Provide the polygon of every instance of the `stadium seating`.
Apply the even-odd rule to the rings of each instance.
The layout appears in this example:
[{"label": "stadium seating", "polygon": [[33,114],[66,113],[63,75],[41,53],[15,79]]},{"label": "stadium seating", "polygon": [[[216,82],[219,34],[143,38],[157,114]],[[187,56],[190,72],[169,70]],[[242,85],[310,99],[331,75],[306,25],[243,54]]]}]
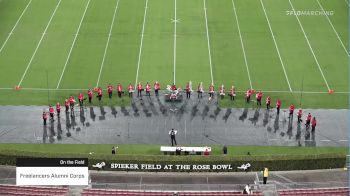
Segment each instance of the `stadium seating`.
[{"label": "stadium seating", "polygon": [[[173,196],[175,192],[163,191],[165,192],[157,191],[130,191],[124,190],[104,189],[94,189],[88,188],[90,189],[84,189],[82,193],[82,196],[109,196],[113,195],[117,196],[121,195],[150,196]],[[235,191],[221,192],[217,191],[213,192],[199,192],[191,191],[189,192],[177,192],[177,196],[239,196],[243,195],[242,192]],[[262,193],[258,192],[260,193],[255,193],[251,195],[258,196],[262,196]]]},{"label": "stadium seating", "polygon": [[278,191],[278,194],[282,196],[299,196],[303,195],[310,196],[326,196],[330,195],[335,196],[348,196],[349,194],[349,188],[316,188],[314,189],[298,189],[282,190]]},{"label": "stadium seating", "polygon": [[60,196],[68,196],[68,188],[47,187],[25,186],[22,186],[8,185],[0,184],[0,195],[6,195],[13,196],[11,195],[35,196],[53,196],[51,195]]}]

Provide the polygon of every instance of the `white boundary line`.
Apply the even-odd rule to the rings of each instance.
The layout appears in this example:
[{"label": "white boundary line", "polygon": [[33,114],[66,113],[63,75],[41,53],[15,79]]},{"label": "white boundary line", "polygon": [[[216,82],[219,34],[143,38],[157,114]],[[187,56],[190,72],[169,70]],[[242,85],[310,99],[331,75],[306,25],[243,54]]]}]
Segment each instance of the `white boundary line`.
[{"label": "white boundary line", "polygon": [[236,8],[234,2],[234,0],[232,0],[233,11],[234,11],[236,22],[238,29],[238,31],[240,39],[242,49],[245,63],[247,72],[250,85],[250,88],[253,89],[252,83],[250,75],[250,73],[247,60],[246,56],[245,49],[242,36],[241,34],[240,27],[237,14],[236,12]]},{"label": "white boundary line", "polygon": [[34,51],[34,52],[31,57],[29,62],[28,63],[26,68],[18,84],[18,86],[20,86],[24,78],[25,77],[28,70],[32,63],[33,59],[34,59],[37,52],[42,42],[44,37],[46,34],[47,30],[50,25],[53,18],[61,2],[61,0],[59,0],[52,14],[51,15],[51,16],[48,23],[45,28],[43,33],[42,34],[42,35]]},{"label": "white boundary line", "polygon": [[[308,45],[316,63],[322,76],[329,92],[330,88],[326,79],[322,70],[320,66],[317,58],[310,43],[308,38],[300,21],[298,16],[295,14],[296,18],[301,29],[304,35],[306,41]],[[294,13],[295,13],[295,11],[294,7],[290,0],[288,0],[291,7]]]},{"label": "white boundary line", "polygon": [[99,85],[99,83],[102,71],[104,65],[105,59],[107,52],[108,48],[111,35],[112,32],[115,19],[115,18],[117,11],[119,3],[119,0],[117,0],[116,6],[114,12],[114,13],[111,24],[109,32],[107,41],[104,52],[99,73],[97,82],[96,87],[100,86]]},{"label": "white boundary line", "polygon": [[32,0],[30,0],[24,9],[20,16],[16,22],[14,26],[8,35],[6,39],[2,45],[0,49],[0,54],[7,43],[9,39],[13,33],[13,32],[17,26],[19,22],[29,6],[31,4]]},{"label": "white boundary line", "polygon": [[135,85],[134,87],[136,90],[136,86],[138,81],[139,70],[141,59],[142,49],[143,45],[143,41],[145,25],[147,13],[148,4],[148,0],[146,0],[145,8],[144,11],[144,15],[142,28],[140,44],[139,51],[137,66],[136,77],[135,81]]},{"label": "white boundary line", "polygon": [[285,77],[288,84],[288,86],[291,93],[292,91],[292,89],[286,72],[283,60],[282,60],[278,46],[272,29],[269,19],[267,15],[266,10],[265,8],[262,0],[260,0],[260,2],[262,6],[265,16],[266,19],[268,24],[271,35],[273,39],[276,50],[280,61],[282,66]]},{"label": "white boundary line", "polygon": [[174,41],[173,58],[173,83],[176,84],[176,52],[177,36],[177,0],[174,0]]},{"label": "white boundary line", "polygon": [[215,85],[214,84],[214,82],[212,68],[212,60],[210,46],[209,32],[208,27],[207,13],[206,10],[207,12],[206,4],[206,0],[203,0],[204,6],[205,21],[206,25],[206,29],[207,41],[208,46],[209,62],[210,67],[211,79],[211,84]]},{"label": "white boundary line", "polygon": [[67,58],[65,62],[64,67],[62,72],[58,83],[56,89],[58,89],[60,85],[62,79],[67,65],[69,60],[70,60],[70,58],[71,54],[76,42],[76,40],[80,31],[81,26],[83,21],[85,17],[85,15],[90,3],[90,0],[88,0],[88,2],[85,8],[83,15],[81,19],[76,33],[73,41],[69,52]]},{"label": "white boundary line", "polygon": [[[270,90],[261,90],[262,92],[267,93],[285,93],[300,94],[301,92],[304,94],[329,94],[328,92],[316,91],[294,91],[292,92],[288,91]],[[80,88],[74,89],[67,89],[45,88],[22,88],[19,90],[32,91],[70,91],[81,91],[88,90],[88,88],[84,89],[78,89]],[[332,92],[335,94],[350,94],[350,92],[340,91],[338,92]],[[14,88],[10,88],[2,87],[4,88],[0,88],[0,90],[15,90]],[[244,93],[247,91],[236,91],[236,92],[240,93]]]},{"label": "white boundary line", "polygon": [[[328,14],[324,14],[326,17],[333,30],[341,44],[343,48],[348,56],[349,57],[350,57],[349,53],[342,41],[339,35],[336,30],[331,21],[327,15]],[[320,0],[316,0],[322,11],[325,12],[324,8],[323,7],[319,1]]]}]

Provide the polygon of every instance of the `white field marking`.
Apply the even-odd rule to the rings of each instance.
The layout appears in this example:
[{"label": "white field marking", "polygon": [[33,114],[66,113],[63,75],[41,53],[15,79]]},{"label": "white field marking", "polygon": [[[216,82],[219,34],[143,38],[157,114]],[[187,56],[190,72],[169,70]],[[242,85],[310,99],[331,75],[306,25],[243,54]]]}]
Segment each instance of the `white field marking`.
[{"label": "white field marking", "polygon": [[330,142],[331,140],[325,139],[326,140],[321,140],[319,141],[326,142]]},{"label": "white field marking", "polygon": [[270,32],[272,36],[276,50],[280,61],[282,66],[285,77],[289,88],[290,92],[292,92],[292,89],[286,72],[283,60],[282,60],[278,46],[272,29],[269,19],[267,15],[266,10],[265,8],[262,0],[260,0],[260,2],[262,6],[265,16],[266,19],[269,27]]},{"label": "white field marking", "polygon": [[348,0],[344,0],[348,6],[349,6]]},{"label": "white field marking", "polygon": [[45,28],[39,41],[31,57],[29,62],[28,63],[26,68],[18,84],[18,86],[20,86],[24,78],[25,77],[28,70],[32,63],[33,59],[34,59],[37,52],[41,44],[43,39],[46,34],[47,30],[50,25],[53,18],[61,2],[61,0],[59,0],[52,14],[51,15],[51,16],[48,23]]},{"label": "white field marking", "polygon": [[[349,57],[350,57],[349,53],[342,41],[339,35],[336,30],[331,21],[327,15],[328,14],[324,14],[326,17],[333,30],[341,44],[343,48],[348,56]],[[324,8],[323,7],[319,1],[320,0],[316,0],[322,11],[325,12]]]},{"label": "white field marking", "polygon": [[56,89],[58,89],[60,85],[62,79],[67,65],[69,60],[70,60],[70,57],[75,44],[77,38],[80,31],[81,26],[83,21],[85,17],[86,12],[89,6],[90,0],[89,0],[86,6],[83,14],[81,19],[76,33],[74,38],[70,49],[66,60],[64,66],[63,70],[62,72],[58,83]]},{"label": "white field marking", "polygon": [[139,70],[141,59],[142,49],[143,45],[143,41],[145,25],[147,13],[148,0],[146,0],[145,8],[144,11],[144,15],[142,28],[140,44],[139,51],[137,66],[136,77],[135,81],[135,85],[134,87],[135,89],[138,81]]},{"label": "white field marking", "polygon": [[[21,88],[20,90],[45,91],[74,91],[89,90],[88,88],[84,89],[78,89],[80,88],[75,89],[71,88],[73,89],[68,88],[64,89],[49,88],[31,88],[27,87],[29,88]],[[300,91],[295,91],[291,92],[289,91],[277,91],[279,90],[273,91],[268,91],[261,90],[262,92],[267,93],[286,93],[299,94],[302,92]],[[308,94],[329,94],[328,92],[314,91],[304,91],[301,93]],[[338,92],[334,92],[334,94],[350,94],[350,92],[340,91]],[[2,87],[0,87],[0,90],[14,90],[14,88]],[[235,91],[238,93],[244,93],[247,91]]]},{"label": "white field marking", "polygon": [[209,62],[210,67],[211,79],[212,82],[210,83],[214,85],[214,82],[212,68],[212,60],[210,46],[210,41],[208,27],[207,13],[206,10],[207,12],[206,4],[206,0],[203,0],[204,6],[204,12],[205,16],[206,28],[207,42],[208,46]]},{"label": "white field marking", "polygon": [[342,142],[347,142],[349,140],[347,140],[346,140],[343,139],[338,141]]},{"label": "white field marking", "polygon": [[[312,54],[317,65],[322,76],[329,92],[330,88],[326,79],[322,70],[320,66],[317,58],[310,43],[308,38],[300,21],[298,15],[295,14],[296,18],[301,29],[304,35],[306,41],[309,47]],[[295,11],[294,7],[290,0],[288,0],[291,7],[293,11],[294,13]]]},{"label": "white field marking", "polygon": [[177,21],[178,23],[177,18],[177,0],[174,0],[174,42],[173,46],[174,44],[173,55],[173,83],[176,84],[176,51],[177,35]]},{"label": "white field marking", "polygon": [[110,39],[114,24],[115,18],[117,11],[119,3],[119,0],[117,0],[116,6],[114,12],[114,13],[111,24],[108,37],[104,52],[103,57],[101,64],[99,73],[97,82],[96,87],[100,86],[99,85],[99,83],[100,79],[104,64],[106,55],[107,53],[108,48]]},{"label": "white field marking", "polygon": [[6,39],[2,45],[0,49],[0,53],[1,53],[6,44],[13,33],[13,32],[17,26],[19,22],[29,6],[31,4],[32,0],[30,0],[24,9],[20,16],[16,22],[14,26],[8,35]]},{"label": "white field marking", "polygon": [[250,73],[247,60],[246,56],[245,49],[244,45],[243,40],[240,29],[238,18],[236,11],[235,4],[234,5],[234,0],[232,0],[233,11],[234,11],[236,22],[238,29],[238,31],[240,39],[242,49],[245,63],[247,72],[250,85],[250,88],[253,89],[252,83],[251,80]]}]

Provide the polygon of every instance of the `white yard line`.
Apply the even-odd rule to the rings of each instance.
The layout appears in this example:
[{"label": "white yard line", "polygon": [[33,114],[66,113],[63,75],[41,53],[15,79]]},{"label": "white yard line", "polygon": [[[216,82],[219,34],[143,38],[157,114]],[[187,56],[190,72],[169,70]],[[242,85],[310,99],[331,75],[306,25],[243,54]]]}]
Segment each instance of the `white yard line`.
[{"label": "white yard line", "polygon": [[51,15],[51,16],[48,23],[45,28],[43,33],[42,34],[42,35],[34,51],[34,52],[31,57],[29,62],[28,63],[26,68],[18,84],[18,86],[20,86],[24,78],[25,77],[28,70],[32,63],[33,59],[34,59],[37,52],[41,44],[43,39],[46,34],[47,30],[50,25],[53,18],[61,2],[61,0],[59,0],[52,14]]},{"label": "white yard line", "polygon": [[2,45],[0,49],[0,54],[7,43],[13,33],[13,32],[16,28],[19,22],[29,6],[31,4],[32,0],[30,0],[22,12],[20,16],[16,22],[14,26],[8,35],[6,39]]},{"label": "white yard line", "polygon": [[210,46],[210,40],[209,35],[208,24],[207,15],[206,0],[203,0],[204,6],[205,21],[206,25],[206,29],[207,43],[208,47],[209,63],[210,67],[211,79],[211,84],[213,84],[214,86],[214,82],[212,68],[212,60]]},{"label": "white yard line", "polygon": [[240,27],[237,14],[236,9],[234,2],[234,0],[232,0],[233,11],[234,11],[236,22],[238,29],[238,31],[240,39],[242,49],[245,63],[247,72],[250,85],[250,88],[253,89],[250,73],[247,60],[246,56],[245,49],[242,36],[241,34]]},{"label": "white yard line", "polygon": [[[341,44],[343,48],[348,56],[349,57],[350,57],[349,53],[347,49],[343,43],[340,37],[332,23],[327,14],[324,14],[326,17],[333,30]],[[320,0],[316,0],[322,11],[325,12],[324,8],[323,7],[319,1]]]},{"label": "white yard line", "polygon": [[174,44],[173,55],[173,83],[176,84],[176,51],[177,35],[177,0],[174,0],[174,42],[173,46]]},{"label": "white yard line", "polygon": [[[73,89],[68,88],[64,89],[49,88],[33,88],[27,87],[29,88],[22,88],[19,90],[37,91],[73,91],[77,91],[88,90],[88,88],[84,89],[78,89],[71,88]],[[289,91],[271,90],[261,90],[262,92],[267,93],[286,93],[299,94],[302,92],[300,91],[295,91],[291,92]],[[316,91],[304,91],[301,93],[306,94],[329,94],[328,92]],[[0,87],[0,90],[15,90],[14,88],[4,87]],[[340,91],[338,92],[334,92],[334,94],[350,94],[350,92]],[[245,91],[235,91],[238,93],[245,93]]]},{"label": "white yard line", "polygon": [[[308,38],[301,23],[297,14],[295,14],[296,18],[301,29],[304,35],[306,41],[309,47],[312,54],[317,65],[322,76],[329,92],[330,88],[327,81],[321,68],[317,58],[310,43]],[[291,7],[293,11],[294,14],[296,12],[293,5],[290,0],[288,0]]]},{"label": "white yard line", "polygon": [[97,88],[99,85],[99,83],[100,79],[104,64],[106,55],[107,53],[110,40],[111,34],[113,29],[115,18],[117,11],[119,3],[119,0],[117,0],[116,6],[114,12],[114,13],[111,24],[109,31],[108,37],[104,52],[103,57],[101,64],[99,73],[96,86]]},{"label": "white yard line", "polygon": [[135,85],[134,87],[135,89],[138,81],[139,70],[141,59],[143,43],[144,33],[146,20],[148,4],[148,0],[146,0],[145,8],[144,11],[144,15],[142,28],[140,44],[139,49],[139,53],[138,57],[137,68],[136,74]]},{"label": "white yard line", "polygon": [[289,88],[290,92],[292,92],[292,89],[286,72],[283,60],[282,60],[278,46],[272,29],[269,19],[267,15],[266,10],[265,8],[262,0],[260,0],[260,2],[262,6],[264,13],[266,19],[268,24],[271,35],[273,39],[276,50],[280,61],[282,66],[285,77]]},{"label": "white yard line", "polygon": [[71,54],[76,42],[76,40],[80,31],[81,26],[83,21],[85,17],[85,15],[90,3],[90,0],[89,0],[86,6],[83,14],[81,19],[76,33],[73,41],[69,52],[67,58],[65,62],[64,67],[62,72],[58,83],[56,89],[58,89],[60,85],[62,79],[67,65],[70,59]]}]

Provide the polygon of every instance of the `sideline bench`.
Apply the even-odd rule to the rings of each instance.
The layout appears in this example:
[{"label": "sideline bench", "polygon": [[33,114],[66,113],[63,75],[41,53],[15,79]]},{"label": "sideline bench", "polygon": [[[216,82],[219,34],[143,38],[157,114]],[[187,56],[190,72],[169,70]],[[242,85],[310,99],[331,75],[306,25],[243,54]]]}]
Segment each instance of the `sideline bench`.
[{"label": "sideline bench", "polygon": [[202,155],[206,150],[207,149],[210,155],[211,151],[211,147],[183,147],[165,146],[161,146],[160,149],[160,151],[164,153],[164,155],[170,154],[171,155],[175,154],[177,148],[181,149],[180,152],[180,154],[183,153],[186,155],[192,154],[195,155]]}]

